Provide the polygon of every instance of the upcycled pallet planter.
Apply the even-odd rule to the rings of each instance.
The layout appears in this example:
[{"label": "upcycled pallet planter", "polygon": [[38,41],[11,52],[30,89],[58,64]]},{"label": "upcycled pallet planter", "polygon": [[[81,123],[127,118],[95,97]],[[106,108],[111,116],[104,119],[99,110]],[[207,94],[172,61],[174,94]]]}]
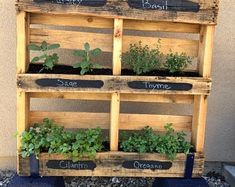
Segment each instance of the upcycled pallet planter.
[{"label": "upcycled pallet planter", "polygon": [[[51,161],[63,161],[67,159],[60,155],[42,153],[39,158],[40,170],[40,175],[45,176],[113,176],[154,177],[158,176],[171,177],[184,177],[186,155],[178,154],[176,160],[170,161],[158,154],[143,154],[118,152],[119,130],[139,130],[147,125],[158,131],[164,131],[165,123],[173,123],[174,130],[189,132],[191,136],[191,140],[196,152],[193,174],[194,178],[203,174],[204,144],[207,104],[207,99],[211,89],[211,69],[213,37],[218,11],[218,0],[196,0],[190,1],[198,4],[199,11],[171,10],[153,10],[130,7],[127,1],[108,0],[104,6],[93,7],[81,6],[70,4],[59,4],[53,1],[47,2],[39,2],[31,0],[17,0],[16,4],[17,8],[17,129],[20,134],[36,122],[40,122],[43,118],[47,117],[68,128],[94,128],[98,126],[110,131],[110,152],[98,153],[93,163],[97,166],[92,170],[59,169],[47,167]],[[93,48],[99,47],[105,52],[112,53],[112,65],[113,75],[85,75],[27,74],[30,54],[26,47],[30,42],[39,43],[45,40],[49,43],[60,43],[62,49],[82,49],[84,42],[89,42]],[[128,50],[129,44],[141,41],[151,47],[157,43],[158,39],[161,39],[161,51],[166,54],[170,49],[174,52],[184,52],[188,55],[197,59],[197,67],[192,70],[199,73],[199,77],[173,77],[151,76],[121,76],[122,65],[120,57],[122,53]],[[30,111],[30,98],[51,98],[110,101],[110,113],[64,112],[58,112]],[[169,115],[135,114],[120,113],[120,105],[121,101],[174,104],[184,104],[193,105],[193,111],[191,115]],[[122,166],[126,161],[154,161],[171,163],[169,170],[137,168],[128,169]],[[18,173],[23,176],[30,175],[29,159],[23,159],[18,155]],[[159,34],[156,36],[145,35],[150,32]],[[19,137],[18,138],[18,152],[21,146]]]}]

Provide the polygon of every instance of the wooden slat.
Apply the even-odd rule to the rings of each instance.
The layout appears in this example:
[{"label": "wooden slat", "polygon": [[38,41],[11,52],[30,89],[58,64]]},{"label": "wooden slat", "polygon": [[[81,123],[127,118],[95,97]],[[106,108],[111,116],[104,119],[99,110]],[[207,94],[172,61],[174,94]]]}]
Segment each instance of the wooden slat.
[{"label": "wooden slat", "polygon": [[212,54],[214,35],[215,27],[213,26],[202,26],[201,29],[200,33],[199,52],[199,56],[198,60],[199,70],[200,75],[204,77],[211,77],[211,70],[212,58]]},{"label": "wooden slat", "polygon": [[155,22],[151,21],[147,22],[148,21],[134,20],[124,20],[124,29],[132,30],[151,31],[170,32],[189,33],[199,33],[200,31],[200,25],[196,24],[189,24],[179,23],[161,22]]},{"label": "wooden slat", "polygon": [[106,52],[112,52],[112,34],[108,34],[93,33],[85,32],[68,31],[60,30],[39,29],[38,29],[33,28],[31,31],[30,42],[35,43],[41,43],[42,41],[46,41],[49,43],[59,43],[61,46],[61,48],[72,49],[83,49],[84,43],[87,42],[91,45],[92,48],[99,48]]},{"label": "wooden slat", "polygon": [[[177,154],[177,155],[174,161],[172,161],[172,166],[169,170],[164,170],[132,169],[126,169],[122,167],[122,162],[130,160],[150,160],[164,162],[170,162],[166,157],[159,154],[141,154],[135,153],[113,152],[104,152],[97,154],[94,160],[97,166],[94,170],[66,170],[52,169],[48,168],[47,163],[50,160],[68,160],[63,155],[53,154],[48,154],[44,153],[39,156],[40,168],[40,176],[102,176],[135,177],[183,177],[185,169],[186,155],[184,154]],[[204,156],[196,153],[195,156],[194,166],[193,173],[193,177],[198,177],[202,175],[203,170]],[[29,171],[29,164],[24,171]],[[26,164],[25,160],[21,158],[21,162]],[[87,158],[82,160],[88,160]]]},{"label": "wooden slat", "polygon": [[113,20],[111,19],[106,19],[101,17],[87,16],[79,15],[81,16],[67,15],[63,15],[45,14],[31,14],[31,24],[41,24],[45,25],[62,26],[74,26],[81,27],[100,28],[113,28]]},{"label": "wooden slat", "polygon": [[[128,94],[126,93],[136,94],[154,94],[152,95],[161,94],[170,94],[191,95],[195,95],[202,94],[209,95],[211,88],[211,80],[209,79],[200,78],[194,77],[196,78],[172,77],[162,77],[128,76],[109,76],[87,75],[85,76],[69,75],[45,74],[22,74],[18,75],[17,82],[18,86],[18,90],[22,91],[31,92],[70,92],[77,93],[75,92],[92,93],[121,93]],[[94,88],[74,88],[62,87],[58,88],[54,87],[41,87],[35,83],[35,80],[44,78],[55,79],[85,80],[101,80],[104,82],[104,86],[100,89]],[[127,83],[130,81],[145,81],[150,82],[154,81],[159,82],[164,84],[168,82],[175,83],[188,83],[193,85],[192,89],[188,91],[183,91],[161,90],[156,90],[158,91],[150,90],[130,89]]]},{"label": "wooden slat", "polygon": [[[106,28],[110,29],[113,28],[113,20],[111,19],[107,19],[99,17],[89,16],[85,16],[81,15],[79,16],[69,15],[65,15],[43,14],[31,14],[30,21],[31,24],[53,25],[56,26],[72,26],[81,27],[102,28]],[[196,24],[173,23],[167,22],[159,22],[135,20],[124,20],[124,24],[122,28],[130,30],[152,31],[172,32],[193,33],[199,33],[200,31],[200,25]]]},{"label": "wooden slat", "polygon": [[103,101],[107,100],[111,100],[111,94],[107,94],[91,93],[85,93],[87,94],[81,93],[53,93],[43,92],[41,93],[29,93],[30,97],[33,98],[49,98],[66,99],[71,99],[88,100],[99,100]]},{"label": "wooden slat", "polygon": [[195,96],[194,101],[193,117],[192,132],[192,144],[193,144],[196,151],[199,152],[204,152],[205,134],[206,123],[207,109],[208,100],[207,102],[207,96],[202,95],[200,96]]},{"label": "wooden slat", "polygon": [[[164,21],[169,22],[177,22],[203,24],[216,24],[217,20],[218,10],[218,3],[213,1],[212,3],[213,7],[211,6],[207,7],[205,1],[201,2],[201,10],[197,12],[163,11],[146,11],[130,8],[127,3],[121,1],[115,2],[109,1],[105,6],[101,7],[91,7],[79,6],[63,5],[63,6],[56,4],[47,3],[43,3],[39,4],[31,1],[32,0],[20,0],[16,2],[18,10],[24,10],[28,12],[41,13],[63,14],[76,15],[85,15],[102,17],[109,18],[137,19],[140,20]],[[205,9],[202,8],[205,7]]]},{"label": "wooden slat", "polygon": [[29,17],[27,13],[22,11],[17,13],[17,73],[24,73],[27,71],[27,67],[28,55],[27,49],[28,39],[28,31]]},{"label": "wooden slat", "polygon": [[[193,104],[193,96],[189,95],[156,95],[138,94],[134,94],[136,95],[130,94],[121,94],[121,101],[140,102],[162,103],[170,103]],[[30,98],[50,98],[67,99],[71,99],[90,100],[102,100],[100,101],[107,100],[111,100],[111,94],[88,93],[84,94],[85,93],[66,93],[68,92],[62,93],[58,93],[50,92],[48,93],[44,92],[40,93],[34,92],[33,93],[29,93]]]},{"label": "wooden slat", "polygon": [[[112,52],[113,50],[112,40],[112,35],[108,34],[92,33],[60,30],[40,29],[32,28],[30,30],[31,34],[30,38],[30,42],[35,43],[41,43],[42,41],[46,41],[49,43],[60,43],[61,48],[72,49],[82,49],[85,42],[89,42],[94,49],[98,47],[107,52]],[[184,52],[188,55],[192,57],[198,57],[198,41],[196,40],[179,39],[171,38],[144,37],[138,36],[134,36],[124,35],[123,38],[123,52],[128,51],[130,44],[138,43],[140,40],[144,44],[149,45],[149,47],[154,47],[158,44],[158,40],[162,41],[161,42],[161,52],[165,53],[169,53],[170,49],[174,52]],[[83,39],[86,38],[86,40]]]},{"label": "wooden slat", "polygon": [[[30,111],[29,122],[30,124],[37,123],[41,122],[45,117],[52,119],[57,123],[62,125],[66,128],[72,129],[75,128],[92,128],[99,127],[103,129],[110,129],[110,113],[98,113],[76,112],[50,112],[34,111]],[[190,132],[192,127],[192,116],[188,115],[187,116],[167,115],[160,115],[138,114],[127,114],[121,113],[119,117],[119,126],[118,126],[120,130],[139,130],[147,126],[151,127],[156,131],[165,131],[164,126],[168,123],[172,123],[175,130],[180,131]]]}]

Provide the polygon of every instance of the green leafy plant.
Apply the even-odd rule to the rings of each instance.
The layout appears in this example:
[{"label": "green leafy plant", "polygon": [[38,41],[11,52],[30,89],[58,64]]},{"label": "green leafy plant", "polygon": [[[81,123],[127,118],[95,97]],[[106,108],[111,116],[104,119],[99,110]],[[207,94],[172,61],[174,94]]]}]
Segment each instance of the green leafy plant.
[{"label": "green leafy plant", "polygon": [[76,161],[84,157],[94,158],[96,156],[96,152],[101,151],[103,147],[101,132],[100,128],[84,130],[79,131],[75,132],[65,131],[64,128],[59,126],[52,121],[48,119],[44,119],[42,123],[36,124],[27,131],[24,132],[21,136],[21,141],[22,145],[21,150],[21,154],[23,158],[28,157],[31,155],[35,155],[37,156],[42,152],[54,153],[63,154],[68,157]]},{"label": "green leafy plant", "polygon": [[129,51],[123,54],[122,57],[122,63],[130,68],[138,75],[144,74],[160,68],[161,64],[161,60],[162,54],[159,49],[159,45],[154,49],[149,49],[151,48],[147,45],[143,46],[141,42],[141,41],[137,44],[130,44],[130,46]]},{"label": "green leafy plant", "polygon": [[170,73],[182,72],[185,68],[187,68],[188,65],[191,64],[192,61],[191,58],[184,53],[179,54],[179,53],[175,52],[177,53],[169,52],[171,53],[167,54],[166,59],[166,63],[165,61],[164,67],[168,70],[169,70]]},{"label": "green leafy plant", "polygon": [[167,156],[169,160],[174,160],[175,157],[177,153],[185,153],[185,154],[189,153],[190,149],[192,148],[191,144],[186,141],[185,138],[186,134],[182,132],[176,133],[172,127],[172,124],[167,124],[165,127],[166,133],[162,135],[158,135],[154,133],[152,128],[148,127],[145,128],[138,132],[133,133],[129,133],[125,135],[126,139],[124,139],[121,143],[121,148],[126,152],[150,153],[154,153],[154,152],[162,154]]},{"label": "green leafy plant", "polygon": [[74,56],[81,57],[82,59],[82,60],[74,65],[74,68],[81,68],[80,74],[83,75],[88,72],[94,71],[92,70],[94,69],[98,69],[102,67],[98,64],[92,62],[92,57],[96,57],[100,55],[101,55],[102,52],[101,49],[97,48],[92,50],[90,49],[90,45],[89,43],[85,43],[84,46],[84,50],[75,50],[74,52]]},{"label": "green leafy plant", "polygon": [[32,51],[40,51],[42,54],[40,56],[36,56],[31,60],[31,64],[32,63],[38,62],[42,60],[43,64],[43,68],[39,71],[39,73],[43,71],[44,69],[48,70],[52,70],[56,63],[58,63],[59,58],[57,54],[55,53],[51,54],[47,54],[48,51],[56,49],[60,47],[60,44],[53,44],[49,45],[46,41],[43,41],[40,46],[36,45],[37,44],[32,43],[28,45],[28,49]]}]

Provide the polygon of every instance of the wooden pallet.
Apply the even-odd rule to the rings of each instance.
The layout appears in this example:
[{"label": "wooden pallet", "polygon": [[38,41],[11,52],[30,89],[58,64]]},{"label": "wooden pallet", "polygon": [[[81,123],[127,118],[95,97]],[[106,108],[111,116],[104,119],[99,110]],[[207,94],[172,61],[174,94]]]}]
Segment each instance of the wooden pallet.
[{"label": "wooden pallet", "polygon": [[[155,131],[163,131],[165,123],[172,123],[177,132],[182,130],[191,133],[191,139],[196,151],[196,156],[194,176],[198,177],[202,174],[207,103],[207,98],[211,89],[211,68],[213,37],[218,9],[218,1],[199,1],[201,6],[199,12],[178,12],[158,11],[152,12],[129,8],[126,1],[117,2],[113,0],[108,2],[106,6],[97,8],[68,5],[62,5],[46,3],[38,4],[30,0],[17,0],[17,7],[17,96],[17,129],[20,134],[27,129],[34,123],[40,121],[46,117],[51,118],[67,128],[93,128],[97,126],[110,131],[110,152],[98,154],[95,162],[98,166],[94,171],[88,170],[84,171],[74,170],[58,170],[47,168],[46,163],[50,160],[65,159],[61,156],[44,154],[40,156],[40,175],[87,176],[148,176],[183,177],[186,157],[181,154],[178,155],[176,160],[172,162],[173,166],[168,170],[160,170],[122,169],[122,163],[130,159],[155,160],[167,160],[158,154],[146,154],[142,155],[118,152],[119,130],[138,130],[149,124]],[[44,40],[50,43],[60,43],[63,49],[82,49],[84,42],[89,42],[93,48],[98,47],[105,51],[113,54],[112,66],[113,76],[91,76],[43,74],[26,74],[29,62],[29,53],[26,46],[31,42],[39,43]],[[128,50],[129,44],[140,41],[153,47],[157,42],[161,38],[161,52],[166,53],[170,51],[184,52],[197,59],[196,71],[200,74],[200,77],[169,77],[121,76],[121,54]],[[110,113],[61,112],[30,111],[30,98],[51,98],[93,100],[103,100],[110,101]],[[174,115],[132,114],[120,113],[120,105],[121,101],[174,104],[189,104],[193,106],[193,113],[189,115]],[[18,156],[18,173],[22,175],[29,175],[29,161]],[[99,81],[99,87],[78,87],[79,81]],[[159,37],[133,33],[132,31],[143,32],[152,32],[163,33],[167,35]],[[166,89],[173,84],[180,86],[187,85],[187,90]],[[54,80],[48,86],[43,85],[39,82],[46,79]],[[148,83],[155,84],[156,89],[143,87]],[[142,89],[133,87],[133,83],[138,82],[142,84]],[[69,81],[73,86],[61,85],[61,81]],[[89,31],[76,31],[73,27],[85,28]],[[18,138],[18,152],[21,146],[19,137]],[[60,79],[60,84],[54,83]],[[93,29],[91,33],[88,28]],[[181,37],[176,37],[177,33]]]}]

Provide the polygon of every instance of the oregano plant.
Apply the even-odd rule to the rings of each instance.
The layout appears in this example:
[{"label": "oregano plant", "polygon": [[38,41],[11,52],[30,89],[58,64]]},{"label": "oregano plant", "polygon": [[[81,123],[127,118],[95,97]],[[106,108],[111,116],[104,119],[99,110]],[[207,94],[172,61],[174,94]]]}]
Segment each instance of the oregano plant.
[{"label": "oregano plant", "polygon": [[166,61],[164,65],[165,68],[171,73],[181,72],[186,68],[187,68],[188,65],[191,64],[192,60],[189,56],[186,55],[186,53],[181,53],[175,52],[177,53],[170,52],[170,53],[166,55]]},{"label": "oregano plant", "polygon": [[90,45],[89,43],[85,43],[84,46],[84,50],[75,50],[73,55],[81,58],[81,61],[76,63],[73,67],[76,68],[81,68],[80,74],[83,75],[88,72],[94,71],[92,70],[94,69],[98,69],[103,68],[98,64],[93,62],[92,59],[93,58],[98,56],[101,55],[102,51],[100,48],[96,48],[92,50],[91,51]]},{"label": "oregano plant", "polygon": [[176,133],[172,127],[172,124],[166,124],[165,127],[166,133],[162,135],[155,134],[152,128],[148,127],[146,127],[138,132],[130,133],[126,133],[128,134],[124,135],[124,139],[121,143],[121,148],[126,152],[150,153],[159,153],[167,156],[169,160],[174,160],[175,157],[177,153],[185,153],[185,154],[189,153],[189,152],[192,147],[190,143],[185,140],[186,134],[183,132],[178,132]]},{"label": "oregano plant", "polygon": [[28,45],[28,49],[32,51],[36,51],[41,52],[41,55],[39,56],[35,56],[31,61],[31,63],[40,62],[41,60],[43,64],[43,68],[39,71],[39,73],[43,71],[44,69],[48,70],[52,70],[56,63],[58,63],[59,59],[58,55],[57,53],[49,54],[48,55],[48,51],[54,50],[59,48],[60,46],[60,44],[49,44],[45,41],[44,41],[39,45],[35,45],[37,44],[32,43]]}]

